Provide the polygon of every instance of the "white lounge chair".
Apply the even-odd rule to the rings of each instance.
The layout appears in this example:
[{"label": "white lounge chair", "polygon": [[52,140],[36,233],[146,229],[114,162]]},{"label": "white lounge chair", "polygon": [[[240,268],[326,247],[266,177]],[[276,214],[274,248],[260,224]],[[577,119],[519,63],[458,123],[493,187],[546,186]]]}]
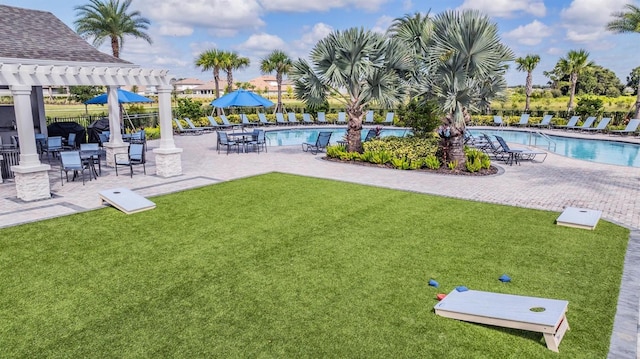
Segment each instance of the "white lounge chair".
[{"label": "white lounge chair", "polygon": [[555,125],[552,127],[559,129],[566,129],[570,128],[575,127],[580,118],[580,116],[574,116],[572,117],[571,117],[566,125]]},{"label": "white lounge chair", "polygon": [[615,130],[609,131],[610,134],[615,135],[626,135],[631,134],[637,131],[638,127],[640,124],[640,119],[632,119],[623,130]]},{"label": "white lounge chair", "polygon": [[553,117],[553,115],[545,115],[541,121],[540,123],[534,124],[530,124],[530,126],[537,127],[545,127],[549,128],[551,125],[551,121]]},{"label": "white lounge chair", "polygon": [[607,126],[611,120],[611,118],[605,117],[606,118],[602,118],[596,127],[594,127],[584,128],[580,130],[593,133],[599,132],[603,132],[605,131]]}]

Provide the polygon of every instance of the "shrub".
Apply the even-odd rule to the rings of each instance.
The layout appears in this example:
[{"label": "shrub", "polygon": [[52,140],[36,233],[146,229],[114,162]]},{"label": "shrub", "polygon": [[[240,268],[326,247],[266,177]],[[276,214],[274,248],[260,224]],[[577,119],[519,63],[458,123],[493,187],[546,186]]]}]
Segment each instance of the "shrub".
[{"label": "shrub", "polygon": [[334,146],[330,146],[326,147],[326,151],[327,157],[332,158],[340,158],[342,153],[346,152],[346,150],[345,146],[341,145],[332,145]]},{"label": "shrub", "polygon": [[477,157],[472,161],[469,160],[465,161],[466,169],[470,172],[476,172],[480,170],[482,168],[482,164],[480,158]]},{"label": "shrub", "polygon": [[376,164],[385,164],[390,162],[394,157],[390,152],[383,150],[379,150],[381,151],[375,151],[372,158],[372,162]]},{"label": "shrub", "polygon": [[476,148],[469,148],[465,148],[466,162],[466,167],[469,172],[476,172],[483,168],[487,169],[490,168],[490,159],[488,155],[480,150]]},{"label": "shrub", "polygon": [[395,168],[405,170],[409,169],[410,165],[410,162],[405,158],[392,158],[391,161],[392,166]]},{"label": "shrub", "polygon": [[371,140],[363,143],[364,151],[378,152],[383,151],[389,152],[392,157],[402,158],[406,158],[410,161],[416,160],[427,157],[430,155],[435,155],[438,148],[438,142],[435,137],[427,138],[405,137],[401,138],[397,137],[383,137],[383,138]]},{"label": "shrub", "polygon": [[435,102],[431,101],[420,100],[414,99],[408,103],[406,107],[402,107],[398,109],[398,117],[401,121],[397,124],[411,127],[415,136],[421,138],[428,138],[435,128],[439,126],[441,114]]},{"label": "shrub", "polygon": [[441,167],[441,163],[437,156],[433,155],[430,155],[425,158],[424,163],[427,168],[435,170],[435,169],[439,169]]},{"label": "shrub", "polygon": [[160,137],[160,128],[158,127],[147,127],[145,128],[144,128],[146,136],[146,139],[149,140],[159,139]]},{"label": "shrub", "polygon": [[410,164],[409,169],[416,170],[421,168],[424,164],[424,159],[422,158],[420,159],[418,159],[410,161]]},{"label": "shrub", "polygon": [[455,170],[458,166],[458,161],[456,160],[452,161],[447,163],[447,167],[451,170]]}]

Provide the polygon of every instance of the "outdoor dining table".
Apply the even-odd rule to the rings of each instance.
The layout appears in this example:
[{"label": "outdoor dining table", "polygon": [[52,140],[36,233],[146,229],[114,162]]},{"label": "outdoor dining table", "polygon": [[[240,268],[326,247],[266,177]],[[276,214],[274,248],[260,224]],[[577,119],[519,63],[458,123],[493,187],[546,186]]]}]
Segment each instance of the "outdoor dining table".
[{"label": "outdoor dining table", "polygon": [[[106,156],[106,151],[101,149],[93,150],[88,150],[79,150],[80,154],[81,160],[88,162],[89,166],[94,177],[96,180],[98,175],[101,175],[101,164],[100,164],[102,157]],[[96,161],[98,165],[98,170],[96,170],[95,165]]]},{"label": "outdoor dining table", "polygon": [[247,146],[253,139],[255,135],[253,132],[231,132],[226,134],[228,136],[235,139],[234,140],[239,142],[242,144],[243,152],[248,152],[248,146]]}]

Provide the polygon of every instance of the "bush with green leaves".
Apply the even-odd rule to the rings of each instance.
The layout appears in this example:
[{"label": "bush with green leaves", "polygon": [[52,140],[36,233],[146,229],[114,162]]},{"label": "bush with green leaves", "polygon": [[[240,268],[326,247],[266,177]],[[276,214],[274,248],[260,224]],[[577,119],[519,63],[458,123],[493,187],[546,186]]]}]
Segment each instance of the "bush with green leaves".
[{"label": "bush with green leaves", "polygon": [[390,136],[372,140],[363,143],[364,151],[378,152],[383,151],[389,152],[392,157],[401,158],[406,158],[410,161],[416,160],[428,157],[430,155],[435,155],[438,148],[438,140],[434,137],[427,138],[407,137],[394,137]]},{"label": "bush with green leaves", "polygon": [[424,163],[427,168],[434,170],[438,169],[441,167],[441,163],[437,156],[435,155],[430,155],[425,158]]},{"label": "bush with green leaves", "polygon": [[406,107],[402,107],[397,110],[400,120],[399,125],[403,125],[411,128],[415,137],[422,138],[429,138],[433,132],[440,124],[441,113],[438,109],[437,105],[435,102],[422,99],[414,99],[407,104]]},{"label": "bush with green leaves", "polygon": [[394,168],[404,170],[408,170],[410,167],[410,161],[405,158],[392,158],[391,160],[391,164]]},{"label": "bush with green leaves", "polygon": [[465,147],[466,163],[466,167],[469,172],[476,172],[483,168],[486,169],[490,168],[490,157],[486,153],[476,148]]},{"label": "bush with green leaves", "polygon": [[453,171],[454,170],[458,167],[458,162],[459,161],[455,160],[447,163],[447,167],[451,170]]},{"label": "bush with green leaves", "polygon": [[189,98],[178,98],[178,104],[174,111],[176,117],[180,119],[186,117],[193,119],[200,118],[198,117],[204,116],[203,108],[202,107],[202,103]]},{"label": "bush with green leaves", "polygon": [[601,98],[586,96],[578,99],[577,104],[575,111],[575,115],[586,116],[595,116],[602,113],[604,106],[603,101]]}]

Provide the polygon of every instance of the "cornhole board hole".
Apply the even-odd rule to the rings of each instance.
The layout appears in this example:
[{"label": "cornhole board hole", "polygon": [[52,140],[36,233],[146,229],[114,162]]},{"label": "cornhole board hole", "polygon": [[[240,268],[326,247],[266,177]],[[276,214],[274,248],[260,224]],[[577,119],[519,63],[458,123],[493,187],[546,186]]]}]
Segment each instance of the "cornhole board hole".
[{"label": "cornhole board hole", "polygon": [[567,207],[556,220],[556,224],[559,225],[585,229],[594,230],[602,214],[602,211],[589,209],[571,207]]},{"label": "cornhole board hole", "polygon": [[558,347],[565,333],[570,328],[566,316],[569,301],[512,295],[472,290],[460,292],[453,290],[441,301],[434,306],[435,314],[445,317],[464,321],[531,331],[542,333],[548,348],[553,351],[558,353]]},{"label": "cornhole board hole", "polygon": [[100,191],[99,194],[101,200],[108,203],[118,209],[127,214],[131,214],[155,208],[156,204],[142,196],[126,188],[116,188]]}]

